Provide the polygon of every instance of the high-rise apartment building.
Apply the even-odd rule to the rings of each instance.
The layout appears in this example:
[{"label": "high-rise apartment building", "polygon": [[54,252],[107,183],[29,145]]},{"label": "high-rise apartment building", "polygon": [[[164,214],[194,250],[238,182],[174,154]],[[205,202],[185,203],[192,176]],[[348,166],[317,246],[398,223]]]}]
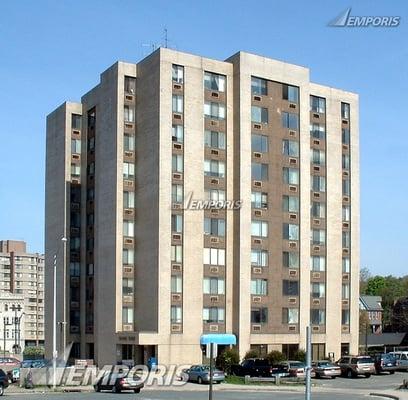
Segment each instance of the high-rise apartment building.
[{"label": "high-rise apartment building", "polygon": [[[81,98],[81,103],[65,103],[47,117],[46,208],[46,277],[47,315],[51,315],[53,257],[61,246],[61,237],[68,237],[67,263],[57,256],[57,319],[66,329],[66,343],[73,343],[71,357],[94,358],[99,365],[128,359],[140,364],[153,354],[162,363],[201,363],[200,336],[206,333],[231,333],[236,335],[241,356],[252,347],[264,352],[276,349],[291,355],[299,348],[305,348],[305,327],[312,325],[313,358],[337,357],[346,352],[356,353],[358,348],[359,236],[359,161],[358,98],[356,94],[312,83],[307,68],[241,52],[223,62],[161,48],[137,64],[118,62],[103,73],[99,84]],[[241,207],[217,207],[204,201],[241,201]],[[51,338],[52,320],[47,318],[46,338]],[[62,346],[62,335],[58,335],[58,349]],[[51,355],[51,342],[47,340],[47,351]]]},{"label": "high-rise apartment building", "polygon": [[21,350],[26,346],[44,345],[44,255],[36,253],[27,253],[25,241],[5,240],[0,242],[0,298],[1,302],[0,311],[0,340],[5,341],[7,350],[15,351],[14,347],[18,346]]}]

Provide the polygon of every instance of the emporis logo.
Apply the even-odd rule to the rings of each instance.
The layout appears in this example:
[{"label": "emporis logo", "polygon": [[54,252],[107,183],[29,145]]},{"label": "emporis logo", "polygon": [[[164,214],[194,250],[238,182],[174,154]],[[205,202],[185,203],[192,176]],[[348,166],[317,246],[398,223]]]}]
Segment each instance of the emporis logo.
[{"label": "emporis logo", "polygon": [[329,22],[328,26],[333,27],[395,27],[399,26],[401,18],[400,16],[351,16],[351,6],[330,22]]}]

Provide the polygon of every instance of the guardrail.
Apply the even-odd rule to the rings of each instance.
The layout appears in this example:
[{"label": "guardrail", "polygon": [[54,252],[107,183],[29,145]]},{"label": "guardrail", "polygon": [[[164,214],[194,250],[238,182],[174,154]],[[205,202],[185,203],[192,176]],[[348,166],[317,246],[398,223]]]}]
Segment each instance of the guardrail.
[{"label": "guardrail", "polygon": [[304,384],[305,382],[305,378],[283,376],[275,375],[271,377],[252,377],[248,375],[247,374],[244,378],[244,380],[245,384],[256,383],[272,383],[278,386],[278,385],[283,384],[297,384],[301,383]]}]

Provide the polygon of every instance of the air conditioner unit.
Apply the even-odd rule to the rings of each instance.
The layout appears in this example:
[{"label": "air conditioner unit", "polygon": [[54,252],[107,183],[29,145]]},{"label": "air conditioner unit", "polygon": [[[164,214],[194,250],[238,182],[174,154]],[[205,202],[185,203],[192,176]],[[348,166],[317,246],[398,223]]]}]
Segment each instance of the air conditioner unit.
[{"label": "air conditioner unit", "polygon": [[255,332],[257,332],[261,331],[261,325],[252,325],[252,330]]},{"label": "air conditioner unit", "polygon": [[292,103],[290,103],[289,106],[289,108],[295,109],[296,108],[296,104]]},{"label": "air conditioner unit", "polygon": [[263,127],[259,124],[254,124],[253,127],[254,129],[261,130],[262,128]]},{"label": "air conditioner unit", "polygon": [[293,192],[297,192],[297,186],[290,185],[289,187],[289,191]]},{"label": "air conditioner unit", "polygon": [[177,241],[181,240],[182,236],[179,234],[173,234],[172,236],[173,240],[177,240]]},{"label": "air conditioner unit", "polygon": [[211,92],[211,97],[215,98],[219,98],[219,93],[215,92]]},{"label": "air conditioner unit", "polygon": [[211,152],[212,155],[219,155],[219,151],[217,150],[212,149]]},{"label": "air conditioner unit", "polygon": [[219,268],[217,267],[210,267],[210,272],[213,273],[218,273],[219,272]]},{"label": "air conditioner unit", "polygon": [[124,324],[123,327],[123,331],[128,332],[133,330],[133,326],[130,324]]},{"label": "air conditioner unit", "polygon": [[252,301],[255,303],[260,303],[262,299],[261,298],[260,296],[253,296]]},{"label": "air conditioner unit", "polygon": [[175,84],[177,83],[173,84],[173,89],[176,90],[181,90],[182,88],[183,87],[179,84]]},{"label": "air conditioner unit", "polygon": [[211,120],[210,123],[211,126],[217,126],[218,128],[219,124],[219,121],[213,120]]},{"label": "air conditioner unit", "polygon": [[313,305],[320,305],[320,300],[318,299],[313,299],[312,302]]},{"label": "air conditioner unit", "polygon": [[261,101],[261,96],[254,95],[253,98],[254,101]]},{"label": "air conditioner unit", "polygon": [[256,274],[261,274],[262,272],[262,268],[256,267],[253,268],[253,273]]},{"label": "air conditioner unit", "polygon": [[289,247],[293,249],[293,248],[297,248],[297,243],[295,242],[290,242],[289,245]]},{"label": "air conditioner unit", "polygon": [[217,237],[211,237],[210,240],[211,243],[219,243],[219,238]]},{"label": "air conditioner unit", "polygon": [[312,278],[315,279],[320,279],[321,275],[320,272],[313,272],[312,274]]},{"label": "air conditioner unit", "polygon": [[262,158],[262,153],[258,152],[254,152],[253,154],[254,158]]},{"label": "air conditioner unit", "polygon": [[295,158],[289,158],[289,161],[290,165],[297,165],[297,159]]},{"label": "air conditioner unit", "polygon": [[296,298],[290,297],[292,298],[288,298],[288,303],[291,304],[296,304],[297,302],[297,298]]},{"label": "air conditioner unit", "polygon": [[182,144],[177,143],[173,143],[173,149],[178,150],[182,150]]},{"label": "air conditioner unit", "polygon": [[182,115],[177,113],[173,113],[173,119],[176,120],[180,120],[182,119]]},{"label": "air conditioner unit", "polygon": [[176,180],[181,180],[182,178],[182,174],[178,173],[173,173],[173,179]]},{"label": "air conditioner unit", "polygon": [[182,266],[179,264],[172,264],[172,270],[175,271],[180,271],[182,270]]},{"label": "air conditioner unit", "polygon": [[217,296],[211,296],[210,298],[210,302],[215,303],[215,302],[219,302],[219,297]]},{"label": "air conditioner unit", "polygon": [[133,101],[133,96],[129,95],[125,95],[125,99],[129,101]]},{"label": "air conditioner unit", "polygon": [[172,324],[171,327],[171,331],[174,332],[180,332],[182,328],[181,324]]},{"label": "air conditioner unit", "polygon": [[218,332],[219,328],[218,325],[210,325],[209,328],[210,331],[213,332]]},{"label": "air conditioner unit", "polygon": [[253,239],[254,244],[262,244],[262,240],[260,239]]},{"label": "air conditioner unit", "polygon": [[172,294],[171,298],[172,300],[173,301],[177,301],[175,302],[181,301],[182,296],[179,294]]},{"label": "air conditioner unit", "polygon": [[254,186],[258,187],[262,187],[262,182],[260,181],[255,181],[253,182]]},{"label": "air conditioner unit", "polygon": [[298,271],[296,270],[289,270],[289,276],[292,277],[297,277],[298,273]]},{"label": "air conditioner unit", "polygon": [[312,329],[313,332],[319,332],[320,328],[319,326],[313,326]]},{"label": "air conditioner unit", "polygon": [[219,184],[219,180],[217,179],[211,179],[210,183],[216,185],[218,185]]},{"label": "air conditioner unit", "polygon": [[290,325],[288,327],[289,332],[290,331],[296,331],[296,326]]},{"label": "air conditioner unit", "polygon": [[255,210],[254,213],[255,216],[260,217],[262,216],[262,211],[258,210]]},{"label": "air conditioner unit", "polygon": [[292,130],[289,130],[289,135],[291,136],[295,136],[296,135],[296,131]]}]

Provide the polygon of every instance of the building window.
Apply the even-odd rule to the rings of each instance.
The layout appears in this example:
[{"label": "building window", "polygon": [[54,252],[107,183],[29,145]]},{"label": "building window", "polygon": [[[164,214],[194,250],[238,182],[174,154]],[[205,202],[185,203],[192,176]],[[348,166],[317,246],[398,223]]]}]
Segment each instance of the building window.
[{"label": "building window", "polygon": [[251,265],[257,267],[267,267],[268,265],[268,251],[266,250],[255,249],[251,249]]},{"label": "building window", "polygon": [[[78,262],[70,262],[70,276],[72,277],[76,277],[80,276],[80,263]],[[5,311],[7,311],[6,309]]]},{"label": "building window", "polygon": [[350,117],[350,105],[347,103],[341,103],[341,117],[344,119],[349,119]]},{"label": "building window", "polygon": [[251,309],[251,323],[256,324],[266,324],[268,321],[268,309],[266,308],[255,308]]},{"label": "building window", "polygon": [[225,319],[225,312],[224,308],[212,307],[208,307],[210,308],[204,308],[203,311],[203,322],[206,323],[223,323]]},{"label": "building window", "polygon": [[324,325],[325,323],[325,310],[323,309],[311,309],[310,312],[310,321],[312,325]]},{"label": "building window", "polygon": [[268,109],[266,108],[261,107],[257,106],[252,106],[251,109],[251,121],[254,123],[264,123],[264,124],[268,123]]},{"label": "building window", "polygon": [[123,235],[129,237],[134,237],[134,223],[135,222],[126,220],[124,221],[123,222]]},{"label": "building window", "polygon": [[298,185],[299,183],[299,170],[294,168],[283,167],[283,183],[293,185]]},{"label": "building window", "polygon": [[183,172],[183,155],[179,154],[173,154],[172,157],[172,172],[181,173]]},{"label": "building window", "polygon": [[211,118],[214,119],[218,119],[222,120],[225,119],[225,105],[220,103],[212,102],[205,102],[204,105],[204,113],[205,117]]},{"label": "building window", "polygon": [[225,163],[224,161],[212,160],[205,160],[204,163],[204,175],[206,176],[210,176],[214,177],[223,178],[225,177]]},{"label": "building window", "polygon": [[267,81],[263,79],[254,77],[251,77],[251,93],[254,95],[267,95]]},{"label": "building window", "polygon": [[343,248],[350,248],[350,232],[348,231],[343,231],[342,234],[342,244]]},{"label": "building window", "polygon": [[183,186],[181,185],[172,184],[172,202],[175,203],[181,203],[183,200]]},{"label": "building window", "polygon": [[122,263],[128,265],[133,264],[134,262],[134,250],[132,249],[123,249],[122,256]]},{"label": "building window", "polygon": [[134,294],[134,280],[131,278],[123,278],[122,283],[122,294],[125,296],[133,296]]},{"label": "building window", "polygon": [[345,222],[349,222],[350,220],[350,206],[346,205],[347,206],[342,206],[342,220]]},{"label": "building window", "polygon": [[184,127],[181,125],[173,125],[172,128],[172,141],[176,142],[183,143],[184,135]]},{"label": "building window", "polygon": [[264,237],[268,237],[268,221],[252,220],[251,225],[251,235],[253,236]]},{"label": "building window", "polygon": [[342,325],[349,325],[350,323],[350,313],[349,309],[342,309]]},{"label": "building window", "polygon": [[299,197],[293,196],[284,195],[283,198],[283,211],[288,212],[299,212]]},{"label": "building window", "polygon": [[298,324],[299,320],[299,312],[298,308],[283,308],[282,311],[282,324]]},{"label": "building window", "polygon": [[135,149],[135,139],[133,135],[128,134],[124,134],[124,151],[134,151]]},{"label": "building window", "polygon": [[95,137],[92,137],[88,138],[88,151],[93,151],[95,148]]},{"label": "building window", "polygon": [[316,283],[317,282],[313,282],[311,285],[311,294],[312,298],[321,298],[325,297],[325,284],[320,282]]},{"label": "building window", "polygon": [[79,130],[81,129],[82,121],[82,116],[77,114],[72,114],[71,119],[71,123],[72,129]]},{"label": "building window", "polygon": [[282,87],[282,97],[283,99],[293,103],[298,103],[299,101],[299,88],[297,87],[285,84],[283,84]]},{"label": "building window", "polygon": [[225,149],[225,133],[221,132],[205,130],[204,135],[205,140],[204,143],[206,147],[209,147],[221,149]]},{"label": "building window", "polygon": [[343,179],[342,182],[342,188],[343,196],[350,196],[350,180],[348,179]]},{"label": "building window", "polygon": [[345,170],[349,170],[350,168],[350,156],[347,154],[342,154],[342,168]]},{"label": "building window", "polygon": [[311,209],[311,216],[314,218],[325,218],[326,208],[326,207],[325,203],[321,202],[312,202]]},{"label": "building window", "polygon": [[171,292],[174,293],[182,293],[182,276],[180,275],[172,275],[171,278]]},{"label": "building window", "polygon": [[173,214],[171,217],[171,228],[172,232],[181,233],[183,232],[183,216],[179,214]]},{"label": "building window", "polygon": [[284,251],[282,254],[282,263],[284,267],[289,268],[299,268],[299,254],[296,252],[290,252]]},{"label": "building window", "polygon": [[224,266],[225,264],[225,249],[211,248],[204,248],[203,261],[204,264],[209,265],[217,265]]},{"label": "building window", "polygon": [[350,298],[350,285],[347,283],[343,283],[342,286],[342,299],[347,300]]},{"label": "building window", "polygon": [[225,199],[225,190],[217,189],[206,189],[205,192],[205,197],[207,200],[220,201],[224,201]]},{"label": "building window", "polygon": [[178,83],[182,84],[184,81],[184,67],[183,67],[179,65],[174,65],[173,63],[172,68],[172,81]]},{"label": "building window", "polygon": [[283,280],[282,283],[282,294],[285,296],[298,296],[299,294],[299,282],[294,280]]},{"label": "building window", "polygon": [[252,279],[251,282],[251,295],[255,295],[262,296],[260,295],[266,296],[268,292],[268,281],[265,279]]},{"label": "building window", "polygon": [[350,130],[346,128],[342,128],[342,144],[349,145],[350,143]]},{"label": "building window", "polygon": [[182,323],[182,307],[180,306],[171,306],[171,323],[176,324]]},{"label": "building window", "polygon": [[319,272],[325,271],[326,264],[326,260],[325,256],[315,256],[315,255],[310,257],[310,268],[312,271]]},{"label": "building window", "polygon": [[218,278],[209,277],[205,277],[203,280],[203,294],[221,295],[225,293],[225,283],[224,279]]},{"label": "building window", "polygon": [[295,241],[299,240],[299,225],[295,224],[293,224],[283,223],[283,239],[288,240],[295,240]]},{"label": "building window", "polygon": [[313,245],[325,245],[326,241],[326,231],[323,229],[312,229],[311,232],[311,241]]},{"label": "building window", "polygon": [[81,172],[81,166],[77,164],[71,164],[71,176],[75,177],[79,177]]},{"label": "building window", "polygon": [[205,89],[210,90],[222,92],[225,92],[225,83],[226,79],[225,76],[213,73],[208,72],[204,72],[204,85]]},{"label": "building window", "polygon": [[81,152],[81,140],[79,139],[71,139],[71,152],[73,153],[80,154]]},{"label": "building window", "polygon": [[172,245],[171,248],[171,261],[174,262],[181,263],[182,261],[182,246],[180,245]]},{"label": "building window", "polygon": [[179,95],[173,95],[172,98],[172,111],[178,113],[183,113],[183,96]]},{"label": "building window", "polygon": [[310,131],[311,137],[315,138],[316,139],[325,139],[325,126],[320,124],[314,123],[310,125]]},{"label": "building window", "polygon": [[221,236],[221,237],[225,236],[225,220],[223,219],[211,218],[204,218],[204,235]]},{"label": "building window", "polygon": [[319,97],[315,96],[310,96],[310,108],[312,112],[321,113],[325,113],[326,102],[324,98]]},{"label": "building window", "polygon": [[127,307],[123,307],[122,310],[122,318],[123,324],[133,324],[134,318],[133,308]]},{"label": "building window", "polygon": [[251,172],[252,180],[263,181],[267,181],[268,179],[268,164],[254,163],[252,163],[251,168]]},{"label": "building window", "polygon": [[251,204],[252,208],[259,209],[266,209],[268,205],[268,197],[267,193],[261,192],[252,192],[251,195]]},{"label": "building window", "polygon": [[264,135],[255,134],[251,134],[251,147],[253,152],[259,152],[264,153],[268,152],[268,137]]},{"label": "building window", "polygon": [[124,82],[124,89],[126,93],[135,94],[136,83],[136,79],[132,77],[126,76],[125,75]]},{"label": "building window", "polygon": [[315,149],[311,149],[311,162],[314,164],[320,165],[324,165],[325,163],[325,152],[322,150]]},{"label": "building window", "polygon": [[311,178],[312,183],[311,181],[312,190],[315,192],[325,192],[326,190],[326,179],[324,176],[312,175]]},{"label": "building window", "polygon": [[133,107],[131,107],[127,105],[125,105],[124,108],[124,121],[127,122],[134,122],[134,111]]},{"label": "building window", "polygon": [[294,157],[298,157],[299,155],[299,144],[297,141],[287,140],[283,140],[282,143],[282,154],[286,156]]},{"label": "building window", "polygon": [[342,272],[345,273],[350,273],[350,258],[346,257],[345,257],[343,258],[342,259]]},{"label": "building window", "polygon": [[282,112],[282,124],[283,128],[287,128],[291,130],[298,130],[299,126],[299,118],[297,114],[293,113],[286,112]]},{"label": "building window", "polygon": [[135,167],[134,163],[124,162],[123,165],[123,175],[124,179],[130,179],[134,177],[134,171],[135,171],[134,167]]},{"label": "building window", "polygon": [[133,209],[135,205],[134,201],[135,197],[135,193],[132,191],[124,191],[123,194],[123,204],[124,208],[131,209]]}]

